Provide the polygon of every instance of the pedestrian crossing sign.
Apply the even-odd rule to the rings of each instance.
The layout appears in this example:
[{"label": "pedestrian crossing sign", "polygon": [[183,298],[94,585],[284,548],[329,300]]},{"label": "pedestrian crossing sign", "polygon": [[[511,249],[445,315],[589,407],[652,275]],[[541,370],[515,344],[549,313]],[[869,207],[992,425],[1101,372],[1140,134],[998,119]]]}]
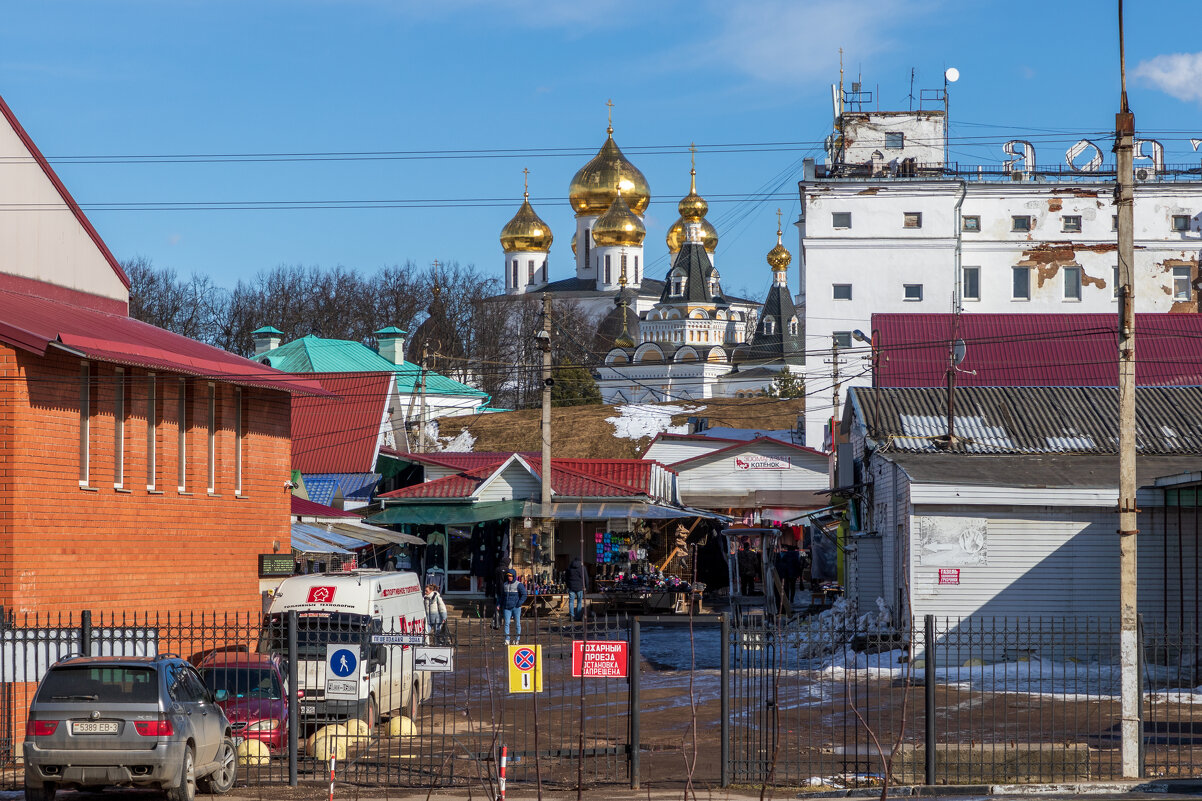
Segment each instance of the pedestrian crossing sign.
[{"label": "pedestrian crossing sign", "polygon": [[531,693],[543,691],[541,646],[537,645],[509,645],[507,649],[508,653],[508,664],[509,692],[514,693]]}]

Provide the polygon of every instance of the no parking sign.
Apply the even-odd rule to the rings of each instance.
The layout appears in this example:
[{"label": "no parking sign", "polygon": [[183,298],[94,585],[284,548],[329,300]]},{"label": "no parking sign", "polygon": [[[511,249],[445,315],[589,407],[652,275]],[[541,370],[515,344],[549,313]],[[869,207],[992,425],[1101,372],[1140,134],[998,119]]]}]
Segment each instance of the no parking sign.
[{"label": "no parking sign", "polygon": [[511,645],[508,648],[508,662],[509,692],[514,693],[524,693],[543,692],[541,646]]}]

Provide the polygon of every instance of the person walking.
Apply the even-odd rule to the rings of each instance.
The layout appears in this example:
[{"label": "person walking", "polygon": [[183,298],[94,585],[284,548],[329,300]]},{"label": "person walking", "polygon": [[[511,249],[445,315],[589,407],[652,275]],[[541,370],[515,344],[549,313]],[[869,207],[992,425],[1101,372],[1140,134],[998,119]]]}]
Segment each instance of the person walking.
[{"label": "person walking", "polygon": [[751,549],[750,541],[745,538],[741,541],[741,546],[737,556],[737,566],[740,583],[740,595],[747,596],[753,595],[755,590],[754,585],[758,567],[757,553]]},{"label": "person walking", "polygon": [[521,613],[522,607],[528,596],[527,588],[517,577],[516,571],[509,569],[505,572],[504,581],[499,588],[496,600],[503,621],[504,641],[506,645],[510,644],[510,620],[514,621],[517,626],[513,643],[520,642],[521,630]]},{"label": "person walking", "polygon": [[447,610],[444,602],[438,590],[437,585],[431,583],[426,585],[424,593],[424,600],[426,616],[427,631],[432,643],[441,641],[447,617]]},{"label": "person walking", "polygon": [[587,576],[581,557],[573,557],[566,574],[565,582],[568,593],[569,613],[572,620],[577,621],[582,620],[584,615],[584,598],[587,582]]},{"label": "person walking", "polygon": [[796,545],[788,544],[778,556],[777,563],[777,570],[781,578],[785,597],[791,606],[793,602],[798,580],[801,575],[801,559]]}]

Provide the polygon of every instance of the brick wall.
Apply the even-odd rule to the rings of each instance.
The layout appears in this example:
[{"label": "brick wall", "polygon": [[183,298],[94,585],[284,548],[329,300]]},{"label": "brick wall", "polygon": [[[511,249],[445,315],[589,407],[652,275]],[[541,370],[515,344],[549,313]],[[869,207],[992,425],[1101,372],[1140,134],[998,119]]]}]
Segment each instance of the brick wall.
[{"label": "brick wall", "polygon": [[[151,472],[147,422],[152,374],[145,369],[90,362],[87,485],[81,487],[81,360],[51,351],[45,358],[0,345],[0,577],[0,604],[19,612],[106,610],[246,611],[260,608],[256,554],[290,549],[290,494],[283,488],[290,475],[290,397],[284,392],[242,387],[242,488],[236,493],[237,394],[234,386],[214,382],[214,488],[209,492],[209,382],[160,372],[154,376],[153,467]],[[185,481],[179,489],[179,397],[185,391]],[[116,413],[119,393],[123,394],[124,422],[119,471]]]}]

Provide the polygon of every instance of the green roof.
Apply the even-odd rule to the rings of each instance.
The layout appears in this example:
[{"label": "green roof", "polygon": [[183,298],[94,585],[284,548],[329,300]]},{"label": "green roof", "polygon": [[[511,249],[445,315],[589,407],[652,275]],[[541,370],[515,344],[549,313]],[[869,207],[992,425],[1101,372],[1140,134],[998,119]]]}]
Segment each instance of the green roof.
[{"label": "green roof", "polygon": [[[406,361],[399,365],[394,364],[361,343],[344,340],[329,339],[308,335],[262,354],[256,360],[287,373],[380,372],[394,372],[399,393],[414,394],[421,371],[419,366]],[[486,393],[437,373],[428,370],[426,377],[426,393],[431,394],[488,398]]]}]

